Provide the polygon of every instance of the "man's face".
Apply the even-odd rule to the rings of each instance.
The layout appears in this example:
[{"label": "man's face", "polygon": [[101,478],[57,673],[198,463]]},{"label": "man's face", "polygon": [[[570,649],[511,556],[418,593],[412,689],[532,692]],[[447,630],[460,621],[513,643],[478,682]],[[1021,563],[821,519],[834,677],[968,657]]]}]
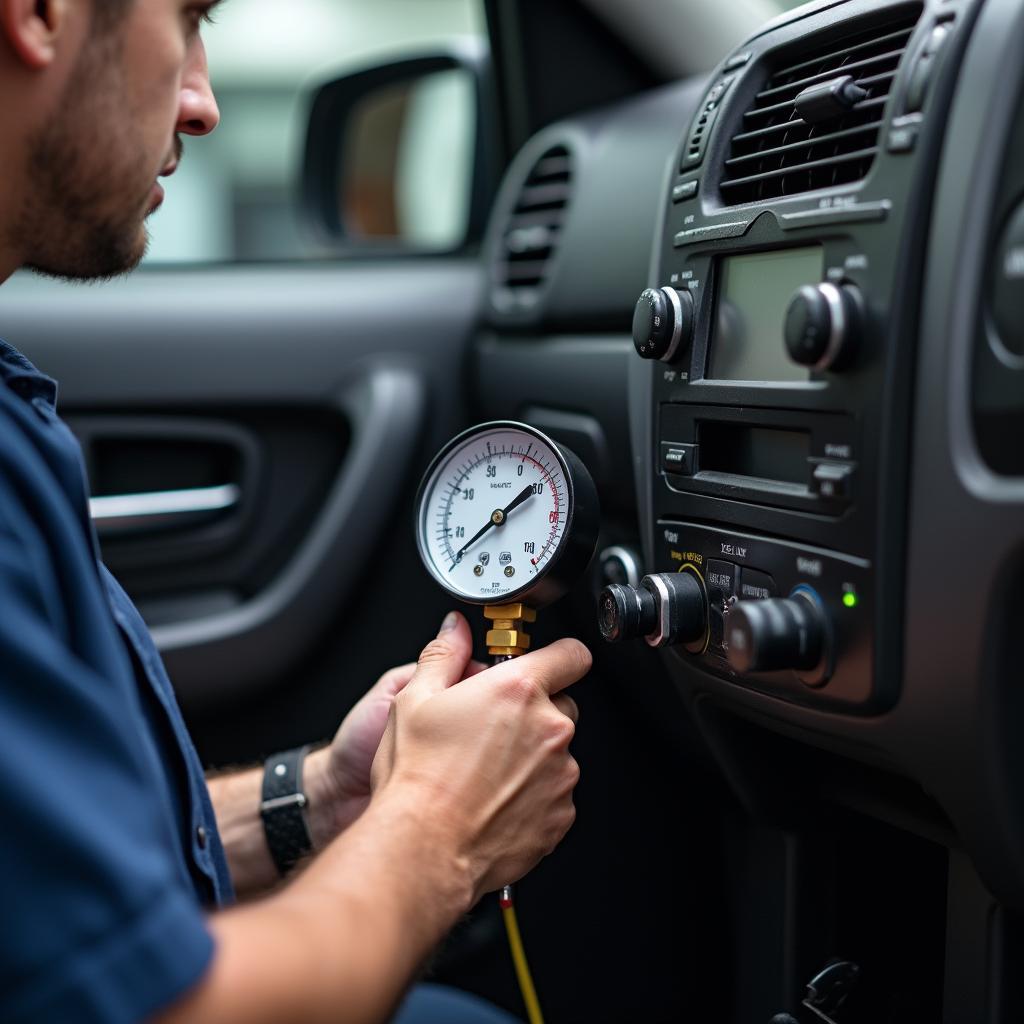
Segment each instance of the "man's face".
[{"label": "man's face", "polygon": [[133,269],[143,258],[149,240],[144,221],[160,204],[164,194],[157,177],[173,172],[181,153],[180,133],[202,135],[212,131],[220,117],[210,89],[199,26],[215,3],[180,0],[134,0],[115,24],[94,27],[84,44],[51,120],[39,128],[30,148],[28,173],[33,192],[21,215],[19,235],[28,267],[49,275],[73,279],[105,278]]}]

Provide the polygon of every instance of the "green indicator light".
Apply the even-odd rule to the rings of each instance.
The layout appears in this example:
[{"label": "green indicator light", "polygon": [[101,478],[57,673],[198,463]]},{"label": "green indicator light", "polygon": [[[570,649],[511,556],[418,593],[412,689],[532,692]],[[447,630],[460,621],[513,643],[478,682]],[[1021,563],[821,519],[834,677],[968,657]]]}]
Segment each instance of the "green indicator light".
[{"label": "green indicator light", "polygon": [[847,591],[843,594],[842,601],[845,607],[850,609],[855,608],[858,604],[858,598],[855,592],[851,591]]}]

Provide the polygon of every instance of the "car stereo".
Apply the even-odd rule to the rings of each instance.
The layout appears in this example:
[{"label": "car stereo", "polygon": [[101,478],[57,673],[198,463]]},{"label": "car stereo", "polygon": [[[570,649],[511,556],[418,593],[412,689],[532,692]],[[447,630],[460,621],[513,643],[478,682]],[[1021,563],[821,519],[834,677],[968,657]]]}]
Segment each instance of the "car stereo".
[{"label": "car stereo", "polygon": [[855,0],[824,10],[808,5],[741,47],[716,73],[670,168],[652,285],[637,302],[632,331],[638,356],[631,371],[631,416],[641,495],[645,557],[651,573],[639,587],[609,587],[601,598],[601,629],[609,640],[637,634],[673,653],[680,674],[711,692],[750,692],[853,713],[874,713],[894,701],[898,685],[909,419],[919,267],[936,158],[968,7],[954,2],[884,4]]}]

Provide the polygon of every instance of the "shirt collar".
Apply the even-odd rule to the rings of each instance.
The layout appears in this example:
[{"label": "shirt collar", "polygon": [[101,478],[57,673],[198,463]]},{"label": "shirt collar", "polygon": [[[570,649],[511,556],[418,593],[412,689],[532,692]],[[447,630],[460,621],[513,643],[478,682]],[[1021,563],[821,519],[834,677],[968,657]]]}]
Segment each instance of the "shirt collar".
[{"label": "shirt collar", "polygon": [[57,382],[43,374],[19,351],[0,339],[0,376],[15,393],[24,399],[29,400],[37,398],[41,399],[52,408],[56,407],[57,393]]}]

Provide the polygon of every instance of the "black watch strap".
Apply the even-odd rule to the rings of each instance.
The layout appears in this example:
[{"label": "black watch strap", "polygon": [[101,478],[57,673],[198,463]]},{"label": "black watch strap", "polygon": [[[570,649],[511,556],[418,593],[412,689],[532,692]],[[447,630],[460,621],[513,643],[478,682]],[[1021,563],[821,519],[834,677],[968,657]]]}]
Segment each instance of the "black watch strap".
[{"label": "black watch strap", "polygon": [[287,874],[301,858],[313,850],[306,816],[307,800],[302,785],[303,762],[310,748],[306,746],[274,755],[265,762],[261,796],[260,812],[270,853],[281,875]]}]

